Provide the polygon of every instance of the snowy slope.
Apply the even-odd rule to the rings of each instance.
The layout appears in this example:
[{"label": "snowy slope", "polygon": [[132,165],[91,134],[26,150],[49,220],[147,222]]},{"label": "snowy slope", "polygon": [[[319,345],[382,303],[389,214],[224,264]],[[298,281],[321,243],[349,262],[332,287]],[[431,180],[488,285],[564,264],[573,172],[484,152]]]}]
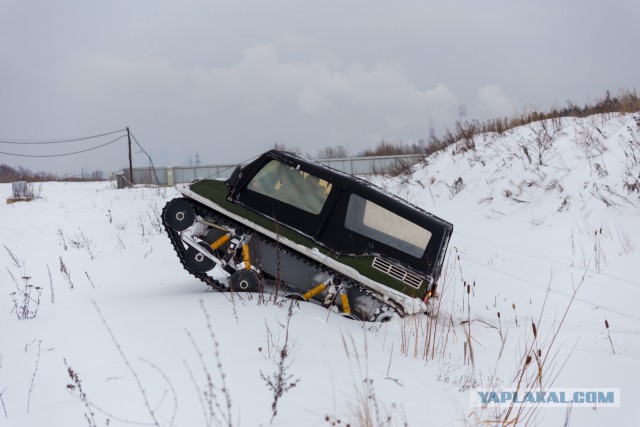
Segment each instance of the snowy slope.
[{"label": "snowy slope", "polygon": [[[288,320],[288,303],[212,293],[182,269],[157,221],[163,204],[178,194],[172,189],[114,189],[110,183],[45,183],[39,200],[0,205],[0,264],[0,357],[0,426],[63,426],[110,425],[150,424],[186,426],[215,425],[202,392],[207,389],[207,372],[211,375],[220,407],[212,407],[223,426],[229,413],[233,425],[251,426],[271,424],[273,395],[263,378],[275,373],[283,344],[288,344],[286,385],[295,384],[280,396],[273,426],[329,425],[337,420],[358,425],[369,415],[375,425],[474,425],[496,416],[495,412],[469,407],[469,387],[491,384],[511,387],[529,344],[550,355],[543,369],[543,384],[561,387],[612,387],[621,389],[621,408],[573,408],[569,420],[577,425],[634,424],[640,377],[640,316],[634,306],[640,298],[640,193],[628,190],[640,177],[640,114],[569,118],[516,128],[501,135],[481,135],[434,155],[408,175],[396,178],[378,177],[372,181],[455,224],[447,265],[441,283],[440,313],[433,322],[425,318],[397,319],[381,325],[352,322],[308,303],[293,307]],[[40,287],[40,302],[31,301],[27,314],[35,318],[19,320],[13,302],[21,309],[24,283]],[[533,414],[538,425],[562,424],[566,408],[540,408]],[[84,404],[77,386],[72,391],[67,366],[78,374],[89,406]],[[10,197],[10,185],[0,184],[1,199]],[[532,335],[532,321],[536,324],[537,343]],[[562,319],[576,289],[568,314]],[[29,288],[35,298],[39,289]]]}]

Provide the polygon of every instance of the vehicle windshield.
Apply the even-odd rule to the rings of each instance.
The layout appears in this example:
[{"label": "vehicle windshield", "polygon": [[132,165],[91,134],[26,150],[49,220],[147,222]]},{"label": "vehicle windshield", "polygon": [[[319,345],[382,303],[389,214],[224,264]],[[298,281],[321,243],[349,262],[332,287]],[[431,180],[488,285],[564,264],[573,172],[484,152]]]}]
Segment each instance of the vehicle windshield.
[{"label": "vehicle windshield", "polygon": [[319,214],[331,190],[332,185],[326,181],[295,168],[275,160],[271,160],[254,176],[248,185],[248,189],[313,214]]}]

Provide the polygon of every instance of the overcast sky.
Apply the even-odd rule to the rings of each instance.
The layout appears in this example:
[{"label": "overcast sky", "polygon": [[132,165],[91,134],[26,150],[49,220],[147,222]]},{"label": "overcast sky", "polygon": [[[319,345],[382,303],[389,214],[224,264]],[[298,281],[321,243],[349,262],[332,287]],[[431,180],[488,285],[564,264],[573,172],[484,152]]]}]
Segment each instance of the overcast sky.
[{"label": "overcast sky", "polygon": [[[163,1],[159,0],[59,1],[0,0],[0,140],[53,140],[87,136],[130,127],[140,144],[150,153],[156,165],[184,165],[198,152],[202,163],[240,162],[263,152],[277,142],[315,156],[322,147],[340,145],[355,153],[384,140],[411,142],[427,138],[432,127],[439,136],[459,118],[460,106],[465,105],[468,119],[483,119],[514,114],[530,107],[543,109],[571,101],[580,105],[622,88],[640,90],[640,0],[549,0],[361,1],[337,0]],[[38,159],[0,155],[0,163],[59,173],[99,169],[109,173],[128,164],[124,138],[104,148],[75,156]],[[13,145],[0,143],[0,151],[33,155],[62,153],[85,149],[112,140],[112,136],[78,143],[47,145]],[[136,150],[133,166],[146,166],[149,162]]]}]

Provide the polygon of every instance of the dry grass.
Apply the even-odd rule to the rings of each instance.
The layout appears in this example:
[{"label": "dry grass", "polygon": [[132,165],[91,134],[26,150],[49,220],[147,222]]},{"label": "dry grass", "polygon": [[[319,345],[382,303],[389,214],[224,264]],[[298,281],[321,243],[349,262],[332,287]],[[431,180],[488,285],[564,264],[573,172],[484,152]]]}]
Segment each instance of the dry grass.
[{"label": "dry grass", "polygon": [[[509,118],[507,117],[491,119],[482,122],[477,120],[454,123],[453,130],[447,129],[442,137],[433,137],[425,144],[423,140],[413,144],[404,144],[400,142],[381,141],[374,149],[364,151],[361,155],[366,156],[374,156],[408,154],[422,154],[428,156],[455,144],[457,153],[475,150],[475,139],[477,135],[487,133],[495,133],[501,135],[517,127],[536,124],[533,128],[536,132],[536,152],[524,152],[530,163],[544,164],[555,132],[561,125],[561,119],[565,117],[574,117],[583,118],[598,114],[631,113],[640,111],[640,98],[635,91],[623,88],[615,95],[607,91],[603,97],[581,107],[569,101],[565,108],[554,106],[545,112],[531,109]],[[630,191],[639,191],[634,181]]]},{"label": "dry grass", "polygon": [[[351,335],[345,336],[341,335],[344,350],[352,369],[353,385],[353,392],[348,403],[350,415],[348,419],[343,419],[337,416],[325,415],[325,421],[333,426],[343,425],[347,427],[353,426],[368,427],[408,426],[402,407],[393,403],[387,406],[378,400],[374,385],[374,380],[370,377],[368,365],[368,346],[365,334],[363,346],[359,345]],[[362,355],[359,350],[364,351]]]}]

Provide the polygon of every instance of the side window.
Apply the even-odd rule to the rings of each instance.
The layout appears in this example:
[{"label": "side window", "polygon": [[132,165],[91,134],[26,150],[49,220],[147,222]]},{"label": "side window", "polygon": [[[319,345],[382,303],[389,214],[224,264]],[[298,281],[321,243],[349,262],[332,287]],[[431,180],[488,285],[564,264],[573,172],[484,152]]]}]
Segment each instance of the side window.
[{"label": "side window", "polygon": [[345,227],[362,235],[418,258],[422,257],[432,234],[431,232],[404,218],[376,204],[352,193],[349,200],[345,222]]},{"label": "side window", "polygon": [[311,213],[319,214],[331,190],[331,184],[326,181],[275,160],[271,160],[252,178],[247,187],[250,190]]}]

